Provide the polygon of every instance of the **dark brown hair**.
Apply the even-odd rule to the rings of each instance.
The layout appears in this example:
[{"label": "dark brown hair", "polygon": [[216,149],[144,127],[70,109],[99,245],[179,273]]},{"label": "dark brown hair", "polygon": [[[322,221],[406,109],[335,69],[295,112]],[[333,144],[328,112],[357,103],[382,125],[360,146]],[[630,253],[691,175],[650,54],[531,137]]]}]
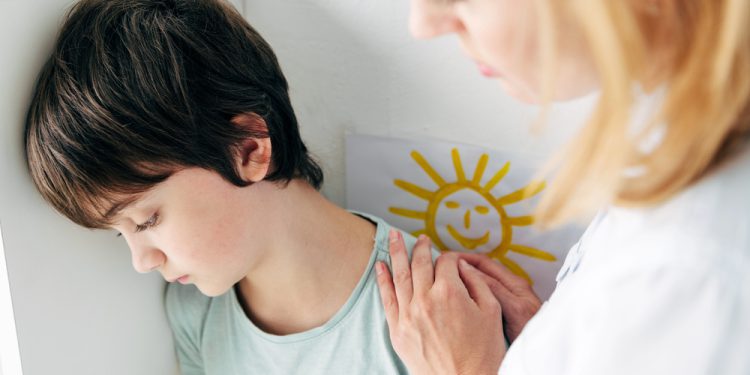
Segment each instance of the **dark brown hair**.
[{"label": "dark brown hair", "polygon": [[[220,0],[82,0],[69,11],[49,61],[41,71],[28,115],[25,136],[27,162],[34,182],[44,198],[63,214],[80,225],[91,228],[102,228],[111,225],[109,214],[120,198],[144,192],[182,168],[197,167],[213,170],[237,186],[248,186],[235,169],[234,158],[240,141],[249,137],[271,137],[273,170],[266,180],[287,182],[294,178],[303,178],[316,188],[320,187],[323,178],[321,169],[309,155],[300,137],[296,118],[288,94],[288,85],[271,48],[234,8]],[[232,124],[231,118],[242,113],[252,113],[264,119],[268,130],[259,131]]]}]

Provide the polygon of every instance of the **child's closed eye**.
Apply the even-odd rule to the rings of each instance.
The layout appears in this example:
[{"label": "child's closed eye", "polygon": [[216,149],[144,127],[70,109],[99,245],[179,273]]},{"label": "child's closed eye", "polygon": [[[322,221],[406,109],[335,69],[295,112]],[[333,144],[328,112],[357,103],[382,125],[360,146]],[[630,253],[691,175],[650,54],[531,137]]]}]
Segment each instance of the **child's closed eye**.
[{"label": "child's closed eye", "polygon": [[158,212],[152,215],[148,220],[141,224],[137,224],[135,228],[135,232],[137,233],[153,227],[158,224],[159,215]]}]

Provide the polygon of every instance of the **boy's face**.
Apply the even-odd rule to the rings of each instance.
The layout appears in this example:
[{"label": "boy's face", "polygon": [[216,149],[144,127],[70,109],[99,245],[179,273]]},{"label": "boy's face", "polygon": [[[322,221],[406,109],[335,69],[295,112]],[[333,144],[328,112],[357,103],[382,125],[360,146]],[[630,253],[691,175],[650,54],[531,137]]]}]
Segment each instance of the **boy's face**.
[{"label": "boy's face", "polygon": [[265,190],[274,188],[272,183],[260,182],[244,188],[235,186],[213,171],[197,168],[189,168],[180,171],[140,196],[137,201],[120,212],[113,227],[123,235],[131,250],[133,266],[139,272],[159,271],[167,281],[195,284],[205,295],[212,296],[220,295],[245,276],[263,259],[263,251],[269,235],[268,220],[263,213],[274,212],[268,207],[269,199],[262,199]]}]

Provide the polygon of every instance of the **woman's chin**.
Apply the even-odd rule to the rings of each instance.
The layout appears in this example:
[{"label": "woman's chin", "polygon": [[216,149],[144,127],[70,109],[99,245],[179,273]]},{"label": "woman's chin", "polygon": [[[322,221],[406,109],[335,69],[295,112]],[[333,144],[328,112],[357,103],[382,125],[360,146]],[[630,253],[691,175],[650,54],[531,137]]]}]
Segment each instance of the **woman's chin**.
[{"label": "woman's chin", "polygon": [[[517,100],[530,105],[540,105],[544,103],[540,94],[528,89],[513,84],[501,79],[500,83],[505,92],[510,96]],[[597,92],[596,86],[591,88],[579,88],[576,90],[569,90],[555,93],[550,100],[551,103],[563,103],[583,98],[591,95]]]},{"label": "woman's chin", "polygon": [[534,105],[539,105],[540,103],[538,96],[531,93],[527,90],[520,88],[505,80],[500,79],[500,84],[505,92],[510,96],[517,100],[527,104]]}]

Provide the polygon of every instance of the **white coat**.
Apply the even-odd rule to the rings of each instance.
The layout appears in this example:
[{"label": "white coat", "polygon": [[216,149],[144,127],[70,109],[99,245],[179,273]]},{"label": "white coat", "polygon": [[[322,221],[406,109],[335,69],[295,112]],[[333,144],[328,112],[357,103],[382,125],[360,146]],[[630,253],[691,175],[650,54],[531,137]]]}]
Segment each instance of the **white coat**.
[{"label": "white coat", "polygon": [[750,146],[717,169],[663,204],[645,209],[609,208],[600,213],[568,255],[559,275],[557,289],[509,349],[500,369],[501,375],[542,374],[566,375],[659,374],[750,374]]}]

